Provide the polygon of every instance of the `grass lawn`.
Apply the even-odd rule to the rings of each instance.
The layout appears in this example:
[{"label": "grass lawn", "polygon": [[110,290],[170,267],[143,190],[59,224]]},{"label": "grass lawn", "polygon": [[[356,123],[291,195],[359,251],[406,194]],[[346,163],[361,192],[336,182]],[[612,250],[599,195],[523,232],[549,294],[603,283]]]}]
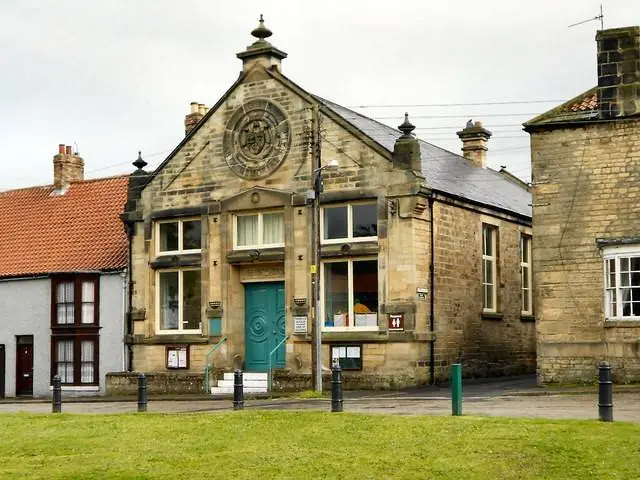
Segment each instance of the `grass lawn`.
[{"label": "grass lawn", "polygon": [[76,478],[249,479],[292,478],[354,478],[529,479],[640,478],[640,425],[591,421],[557,421],[470,417],[393,416],[310,412],[255,411],[209,414],[36,415],[32,414],[0,414],[0,478]]}]

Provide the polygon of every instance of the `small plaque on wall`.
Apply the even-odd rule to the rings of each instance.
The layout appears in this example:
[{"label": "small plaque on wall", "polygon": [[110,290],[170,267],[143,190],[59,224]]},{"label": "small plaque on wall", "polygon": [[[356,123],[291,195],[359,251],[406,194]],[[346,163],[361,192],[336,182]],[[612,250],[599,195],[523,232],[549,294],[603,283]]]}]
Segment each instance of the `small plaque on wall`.
[{"label": "small plaque on wall", "polygon": [[404,313],[390,313],[388,316],[388,331],[404,331]]},{"label": "small plaque on wall", "polygon": [[166,346],[166,365],[167,369],[189,369],[189,352],[188,345],[180,345],[178,346]]},{"label": "small plaque on wall", "polygon": [[307,333],[307,318],[309,318],[305,315],[306,316],[294,316],[294,333]]}]

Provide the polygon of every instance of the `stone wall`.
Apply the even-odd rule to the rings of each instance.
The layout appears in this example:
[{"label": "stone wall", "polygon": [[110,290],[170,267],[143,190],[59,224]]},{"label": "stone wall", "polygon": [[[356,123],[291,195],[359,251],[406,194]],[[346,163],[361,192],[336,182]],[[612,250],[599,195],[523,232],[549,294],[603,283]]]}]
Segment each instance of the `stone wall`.
[{"label": "stone wall", "polygon": [[[441,201],[434,204],[435,244],[435,292],[436,364],[438,368],[438,378],[449,378],[449,371],[451,363],[462,363],[464,376],[479,377],[528,373],[535,371],[535,324],[530,316],[521,316],[520,238],[522,234],[531,234],[530,228],[517,222],[513,218],[492,216]],[[482,223],[494,224],[498,231],[498,314],[483,315],[482,264]]]},{"label": "stone wall", "polygon": [[600,360],[612,361],[615,377],[627,381],[640,379],[640,353],[638,349],[640,322],[606,322],[604,315],[604,283],[602,254],[596,243],[596,238],[638,237],[640,230],[640,120],[619,120],[532,132],[531,139],[533,176],[534,274],[537,287],[536,305],[538,348],[538,378],[540,382],[574,382],[591,381],[595,378],[597,365]]}]

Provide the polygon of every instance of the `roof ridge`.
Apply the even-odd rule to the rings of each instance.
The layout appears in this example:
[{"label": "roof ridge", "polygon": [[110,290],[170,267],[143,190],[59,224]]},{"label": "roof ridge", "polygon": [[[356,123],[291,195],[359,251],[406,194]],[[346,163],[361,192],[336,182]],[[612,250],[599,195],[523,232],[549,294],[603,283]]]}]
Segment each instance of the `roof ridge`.
[{"label": "roof ridge", "polygon": [[[110,176],[79,180],[74,180],[69,182],[69,185],[85,184],[88,183],[104,181],[115,179],[121,179],[128,178],[131,174],[118,174]],[[5,190],[0,190],[0,195],[16,192],[19,192],[28,190],[45,189],[50,189],[54,188],[54,184],[46,184],[42,185],[38,185],[28,186],[16,188]]]},{"label": "roof ridge", "polygon": [[[598,87],[594,86],[583,92],[549,110],[538,115],[522,124],[524,127],[535,125],[547,119],[551,119],[555,114],[562,113],[565,115],[573,115],[578,116],[586,111],[567,111],[563,112],[562,109],[580,100],[589,95],[596,93]],[[597,110],[587,110],[586,112],[595,111]]]}]

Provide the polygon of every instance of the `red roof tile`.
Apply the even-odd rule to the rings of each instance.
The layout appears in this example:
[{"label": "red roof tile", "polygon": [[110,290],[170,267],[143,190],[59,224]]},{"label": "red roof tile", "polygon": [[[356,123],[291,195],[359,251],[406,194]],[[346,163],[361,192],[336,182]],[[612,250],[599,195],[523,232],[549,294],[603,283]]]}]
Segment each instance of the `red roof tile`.
[{"label": "red roof tile", "polygon": [[124,269],[127,262],[127,238],[119,216],[126,204],[128,177],[121,176],[71,183],[65,194],[55,194],[53,186],[36,187],[0,192],[0,277],[15,277],[60,272],[97,271]]},{"label": "red roof tile", "polygon": [[575,112],[582,111],[587,111],[596,110],[598,107],[598,102],[597,93],[588,93],[588,94],[574,102],[565,106],[565,111],[571,111]]}]

